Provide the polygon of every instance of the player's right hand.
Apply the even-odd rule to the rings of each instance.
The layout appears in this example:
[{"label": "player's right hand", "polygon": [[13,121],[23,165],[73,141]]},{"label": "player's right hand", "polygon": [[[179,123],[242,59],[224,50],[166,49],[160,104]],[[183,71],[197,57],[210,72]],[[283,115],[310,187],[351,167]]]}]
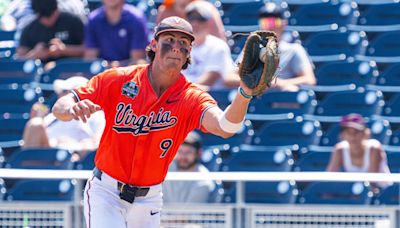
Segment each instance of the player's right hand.
[{"label": "player's right hand", "polygon": [[70,114],[72,115],[73,119],[77,120],[81,120],[85,123],[86,123],[88,118],[90,118],[91,114],[92,114],[102,109],[101,108],[99,105],[95,104],[91,101],[87,99],[85,99],[74,104],[69,110]]}]

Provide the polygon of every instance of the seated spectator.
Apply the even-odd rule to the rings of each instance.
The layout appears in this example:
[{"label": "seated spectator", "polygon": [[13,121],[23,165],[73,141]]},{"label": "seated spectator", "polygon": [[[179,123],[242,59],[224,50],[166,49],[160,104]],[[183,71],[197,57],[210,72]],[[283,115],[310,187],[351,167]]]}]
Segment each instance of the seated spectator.
[{"label": "seated spectator", "polygon": [[[330,161],[327,168],[327,172],[337,172],[341,170],[348,172],[360,172],[383,173],[390,173],[390,172],[387,162],[386,154],[380,142],[374,139],[370,139],[370,129],[365,124],[362,116],[358,114],[349,114],[341,118],[340,124],[341,128],[340,137],[341,141],[335,145]],[[376,187],[386,187],[389,183],[382,182],[374,183],[372,184]]]},{"label": "seated spectator", "polygon": [[40,59],[44,61],[50,61],[65,57],[79,57],[83,56],[83,23],[78,17],[72,14],[64,12],[60,12],[58,9],[57,0],[32,0],[32,9],[37,13],[38,17],[23,29],[19,45],[17,48],[17,57],[21,58]]},{"label": "seated spectator", "polygon": [[[211,181],[168,181],[163,183],[163,194],[164,202],[169,203],[207,203],[215,187],[215,183]],[[190,132],[178,150],[175,160],[170,165],[169,171],[180,172],[209,172],[207,168],[200,163],[201,153],[201,139],[199,134],[195,132]]]},{"label": "seated spectator", "polygon": [[[94,113],[89,119],[87,123],[83,123],[82,121],[73,120],[69,122],[65,122],[57,120],[52,113],[48,113],[48,108],[42,104],[35,104],[32,109],[31,114],[31,118],[26,124],[23,135],[24,148],[60,148],[74,150],[83,153],[97,149],[105,124],[105,119],[104,114],[102,111]],[[86,83],[89,80],[80,76],[75,76],[64,80],[58,79],[54,81],[53,86],[58,98],[68,93],[70,90]]]},{"label": "seated spectator", "polygon": [[192,48],[191,63],[183,73],[186,77],[189,80],[212,90],[223,89],[229,87],[236,87],[239,83],[239,78],[236,76],[236,83],[232,85],[229,85],[231,76],[234,72],[234,65],[229,46],[224,41],[217,37],[210,34],[209,26],[207,24],[212,16],[210,11],[205,6],[202,1],[194,1],[187,6],[186,11],[188,20],[192,25],[195,38],[195,41]]},{"label": "seated spectator", "polygon": [[[186,18],[185,8],[194,0],[164,0],[163,4],[159,6],[156,21],[157,24],[163,19],[167,17],[174,16],[178,16],[182,18]],[[211,3],[207,1],[203,0],[196,0],[201,1],[203,5],[207,8],[211,15],[210,19],[207,23],[210,30],[210,34],[211,34],[225,41],[226,41],[225,29],[220,15],[217,8]]]},{"label": "seated spectator", "polygon": [[[16,40],[18,44],[18,42],[22,31],[25,27],[27,25],[37,18],[35,14],[32,9],[31,0],[13,0],[8,6],[5,11],[1,19],[1,29],[8,31],[16,30]],[[71,13],[77,16],[85,23],[87,18],[87,13],[89,10],[84,4],[82,0],[57,0],[58,4],[58,9],[62,12],[66,12]]]},{"label": "seated spectator", "polygon": [[[133,64],[140,62],[140,61],[145,62],[145,49],[148,43],[148,38],[147,21],[144,13],[134,6],[126,4],[124,0],[103,0],[103,6],[97,9],[90,14],[88,23],[85,28],[85,58],[101,58],[111,62],[114,61],[113,66]],[[127,61],[122,65],[119,61]]]},{"label": "seated spectator", "polygon": [[[313,66],[305,49],[299,43],[289,43],[282,39],[282,35],[288,23],[288,19],[287,18],[289,13],[285,8],[278,4],[271,2],[267,2],[259,11],[259,28],[262,30],[274,31],[277,35],[279,42],[280,61],[276,81],[272,86],[283,91],[297,91],[300,85],[316,85],[316,79],[313,70]],[[243,55],[243,51],[235,62],[240,63]]]}]

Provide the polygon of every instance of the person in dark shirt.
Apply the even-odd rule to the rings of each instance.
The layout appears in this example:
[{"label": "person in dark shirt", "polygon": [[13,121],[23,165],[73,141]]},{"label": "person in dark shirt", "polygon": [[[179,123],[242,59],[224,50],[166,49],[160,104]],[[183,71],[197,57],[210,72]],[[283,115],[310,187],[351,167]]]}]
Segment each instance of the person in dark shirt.
[{"label": "person in dark shirt", "polygon": [[83,54],[83,34],[84,26],[81,20],[77,16],[67,13],[58,11],[57,0],[32,0],[32,8],[39,17],[30,23],[23,31],[21,36],[20,43],[17,49],[17,57],[22,58],[40,59],[44,61],[54,60],[65,57],[81,57]]}]

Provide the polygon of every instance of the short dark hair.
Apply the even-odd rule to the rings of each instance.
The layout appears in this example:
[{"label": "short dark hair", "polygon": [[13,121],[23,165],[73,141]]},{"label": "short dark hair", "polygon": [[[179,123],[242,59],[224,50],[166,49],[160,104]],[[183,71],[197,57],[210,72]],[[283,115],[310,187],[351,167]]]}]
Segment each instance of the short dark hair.
[{"label": "short dark hair", "polygon": [[57,0],[31,0],[31,3],[33,11],[39,15],[39,19],[41,17],[48,17],[52,15],[57,9],[58,8],[57,4]]},{"label": "short dark hair", "polygon": [[[146,47],[145,52],[146,50],[146,55],[149,60],[152,63],[153,62],[155,57],[155,53],[152,49],[150,44]],[[188,68],[189,64],[191,64],[191,57],[189,54],[189,57],[188,57],[186,62],[185,63],[182,67],[183,70]],[[158,38],[158,36],[154,39],[158,41],[159,36]]]}]

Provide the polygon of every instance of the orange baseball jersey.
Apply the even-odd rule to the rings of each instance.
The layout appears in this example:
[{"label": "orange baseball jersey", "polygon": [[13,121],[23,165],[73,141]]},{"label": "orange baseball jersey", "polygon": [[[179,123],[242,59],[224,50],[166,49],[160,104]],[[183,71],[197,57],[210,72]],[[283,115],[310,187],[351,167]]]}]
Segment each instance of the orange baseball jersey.
[{"label": "orange baseball jersey", "polygon": [[132,66],[121,68],[113,68],[95,76],[85,85],[72,91],[78,100],[88,99],[101,106],[105,114],[106,124],[95,159],[96,166],[114,178],[126,183],[138,186],[149,186],[161,183],[165,178],[170,163],[189,132],[196,128],[200,128],[203,115],[207,109],[216,105],[216,101],[208,94],[187,80],[183,75],[158,98],[148,79],[148,65]]}]

